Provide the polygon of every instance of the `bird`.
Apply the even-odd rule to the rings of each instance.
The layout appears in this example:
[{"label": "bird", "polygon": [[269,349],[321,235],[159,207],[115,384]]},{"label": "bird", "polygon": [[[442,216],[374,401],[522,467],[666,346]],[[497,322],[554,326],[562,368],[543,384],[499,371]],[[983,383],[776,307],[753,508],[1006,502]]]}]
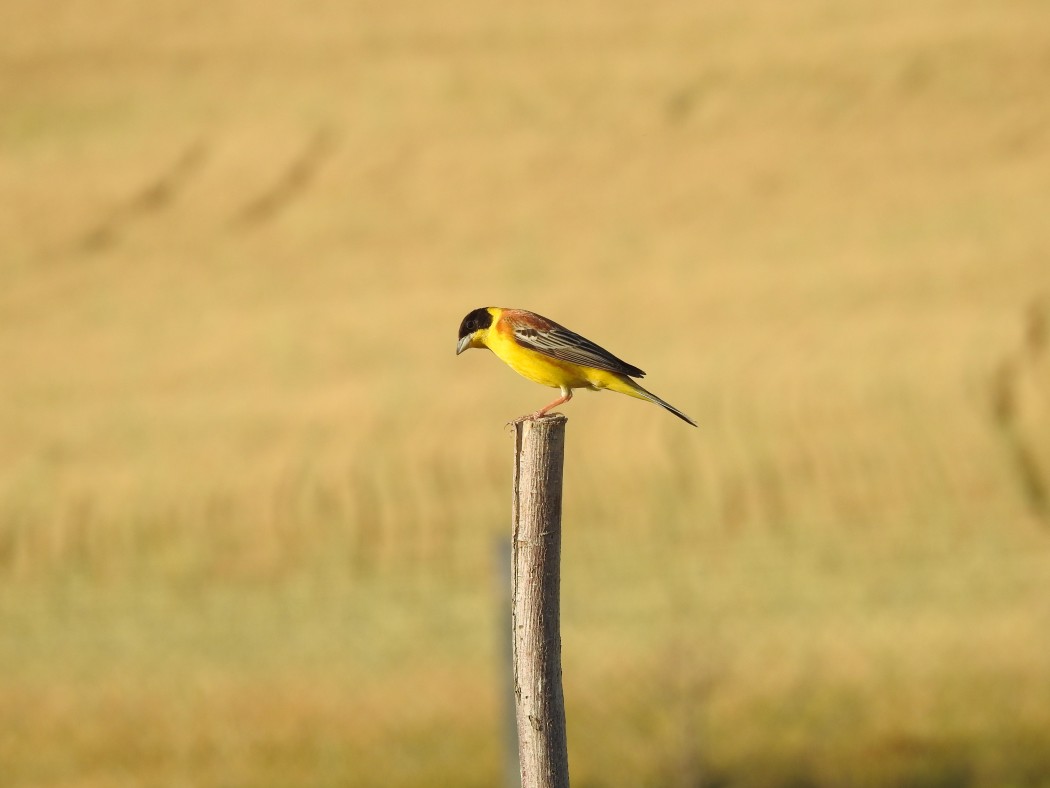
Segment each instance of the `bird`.
[{"label": "bird", "polygon": [[681,411],[639,385],[633,378],[642,378],[645,374],[641,369],[623,361],[595,343],[550,319],[526,310],[495,307],[482,307],[471,311],[463,318],[458,331],[457,356],[469,348],[487,348],[520,375],[542,385],[560,389],[561,396],[541,409],[518,420],[535,419],[573,398],[573,389],[610,390],[657,404],[693,426],[698,424]]}]

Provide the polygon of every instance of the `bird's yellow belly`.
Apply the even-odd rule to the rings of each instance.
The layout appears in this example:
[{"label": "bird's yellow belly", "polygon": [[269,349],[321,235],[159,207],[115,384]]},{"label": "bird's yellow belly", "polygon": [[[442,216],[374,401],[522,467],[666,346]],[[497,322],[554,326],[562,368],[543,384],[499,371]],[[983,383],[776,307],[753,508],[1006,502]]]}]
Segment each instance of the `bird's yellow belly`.
[{"label": "bird's yellow belly", "polygon": [[540,384],[554,388],[596,388],[587,373],[587,368],[566,364],[537,352],[520,348],[506,348],[501,345],[490,349],[519,374],[528,379]]}]

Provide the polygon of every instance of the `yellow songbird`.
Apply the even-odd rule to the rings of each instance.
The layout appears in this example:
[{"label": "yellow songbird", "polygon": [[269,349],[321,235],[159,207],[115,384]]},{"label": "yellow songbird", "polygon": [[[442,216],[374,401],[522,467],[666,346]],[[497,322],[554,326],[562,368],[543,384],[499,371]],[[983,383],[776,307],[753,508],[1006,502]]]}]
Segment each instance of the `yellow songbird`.
[{"label": "yellow songbird", "polygon": [[535,418],[570,400],[575,388],[606,389],[658,404],[693,426],[697,426],[695,422],[679,410],[645,389],[632,379],[644,377],[645,373],[640,369],[623,361],[589,340],[551,320],[526,310],[487,307],[472,310],[460,324],[457,347],[457,355],[470,348],[486,347],[522,376],[546,386],[560,389],[562,396],[527,418]]}]

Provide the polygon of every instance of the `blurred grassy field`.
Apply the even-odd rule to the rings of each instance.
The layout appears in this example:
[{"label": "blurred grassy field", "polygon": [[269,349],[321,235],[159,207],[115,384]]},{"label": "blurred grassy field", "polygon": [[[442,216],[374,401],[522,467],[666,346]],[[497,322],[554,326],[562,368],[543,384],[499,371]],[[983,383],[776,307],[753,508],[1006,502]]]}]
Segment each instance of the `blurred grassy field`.
[{"label": "blurred grassy field", "polygon": [[1050,14],[1039,0],[591,3],[488,6],[478,3],[72,1],[29,4],[0,0],[0,724],[5,786],[492,786],[502,776],[504,676],[494,540],[507,532],[512,441],[503,423],[550,398],[480,352],[454,357],[455,328],[467,310],[486,304],[529,307],[567,324],[648,371],[647,385],[700,422],[699,431],[628,397],[582,393],[569,406],[564,565],[564,661],[573,785],[1050,785],[1050,354],[1045,341],[1050,275]]}]

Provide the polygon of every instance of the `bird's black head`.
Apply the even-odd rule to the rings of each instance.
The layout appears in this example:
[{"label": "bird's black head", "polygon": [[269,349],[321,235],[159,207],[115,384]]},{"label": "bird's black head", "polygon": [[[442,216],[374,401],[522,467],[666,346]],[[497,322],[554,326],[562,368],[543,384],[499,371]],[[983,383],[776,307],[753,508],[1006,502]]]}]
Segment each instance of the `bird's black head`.
[{"label": "bird's black head", "polygon": [[493,317],[487,308],[478,308],[467,314],[461,322],[458,335],[458,339],[462,339],[480,330],[486,329],[490,327],[493,321]]},{"label": "bird's black head", "polygon": [[485,308],[478,308],[466,315],[460,325],[457,346],[457,355],[472,347],[482,347],[482,343],[476,335],[480,332],[490,328],[494,319],[492,314]]}]

